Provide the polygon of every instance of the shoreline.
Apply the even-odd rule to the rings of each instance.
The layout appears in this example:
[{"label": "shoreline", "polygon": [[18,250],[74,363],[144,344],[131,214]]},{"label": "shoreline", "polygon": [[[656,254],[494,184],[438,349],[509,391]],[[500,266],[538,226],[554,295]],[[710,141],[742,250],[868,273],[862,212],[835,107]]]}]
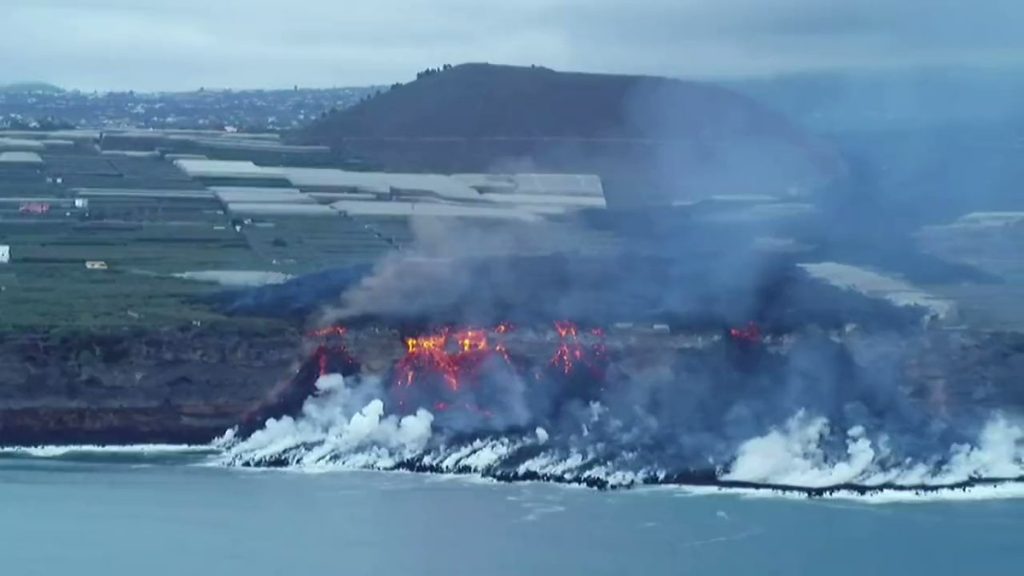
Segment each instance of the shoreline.
[{"label": "shoreline", "polygon": [[[973,499],[977,490],[998,490],[1015,486],[1022,488],[1019,493],[1002,496],[1008,498],[1024,498],[1024,476],[1012,478],[976,478],[956,483],[903,485],[891,483],[868,485],[847,482],[823,487],[814,487],[720,479],[710,470],[670,475],[662,479],[642,478],[633,483],[617,484],[598,477],[576,478],[531,472],[523,473],[484,472],[464,470],[447,470],[406,459],[392,468],[358,468],[346,467],[314,469],[282,465],[231,465],[210,461],[189,463],[204,467],[238,471],[337,474],[350,473],[402,473],[416,476],[474,480],[506,485],[539,484],[587,489],[597,492],[628,492],[649,489],[683,489],[695,495],[745,495],[755,497],[792,497],[810,500],[851,499],[859,501],[915,502],[920,498],[939,497],[943,500]],[[213,457],[221,453],[222,448],[212,443],[202,444],[128,444],[0,446],[0,463],[6,458],[45,461],[74,461],[82,459],[92,463],[104,463],[96,456],[111,455],[110,465],[131,462],[130,456],[145,458],[174,456]]]}]

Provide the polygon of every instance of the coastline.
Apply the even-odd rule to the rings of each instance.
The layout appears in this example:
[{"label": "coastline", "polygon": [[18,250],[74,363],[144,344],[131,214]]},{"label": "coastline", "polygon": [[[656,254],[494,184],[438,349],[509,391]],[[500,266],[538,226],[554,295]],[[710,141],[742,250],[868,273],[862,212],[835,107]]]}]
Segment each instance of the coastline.
[{"label": "coastline", "polygon": [[268,397],[273,388],[289,380],[301,358],[302,336],[295,330],[271,332],[229,323],[205,327],[107,328],[93,331],[39,330],[0,333],[0,445],[11,446],[107,444],[206,444],[239,422],[248,411]]},{"label": "coastline", "polygon": [[662,477],[639,477],[635,483],[617,484],[598,478],[580,478],[532,473],[494,473],[465,470],[448,470],[408,460],[388,469],[339,467],[310,468],[283,466],[232,466],[213,460],[220,452],[220,447],[210,444],[85,445],[47,445],[16,447],[0,446],[0,463],[6,458],[98,464],[121,464],[139,462],[222,468],[235,471],[332,474],[366,473],[381,474],[401,474],[507,485],[541,484],[605,492],[656,490],[680,490],[684,495],[703,496],[716,495],[761,498],[792,498],[814,500],[852,500],[871,504],[912,503],[1024,498],[1024,478],[977,478],[962,482],[940,485],[902,485],[889,483],[876,485],[845,483],[821,487],[725,480],[718,478],[714,470],[694,471]]}]

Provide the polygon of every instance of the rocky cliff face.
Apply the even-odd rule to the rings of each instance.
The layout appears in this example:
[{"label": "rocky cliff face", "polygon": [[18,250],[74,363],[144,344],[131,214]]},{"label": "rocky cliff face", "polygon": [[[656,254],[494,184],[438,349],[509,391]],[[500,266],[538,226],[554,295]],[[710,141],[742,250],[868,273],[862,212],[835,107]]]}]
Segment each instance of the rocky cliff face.
[{"label": "rocky cliff face", "polygon": [[242,415],[265,397],[274,386],[288,380],[301,358],[301,335],[296,331],[266,334],[236,328],[128,329],[73,333],[42,332],[0,335],[0,445],[111,443],[200,443],[208,441],[239,421]]},{"label": "rocky cliff face", "polygon": [[[257,429],[266,418],[295,413],[310,393],[319,372],[346,370],[322,351],[351,354],[365,374],[389,375],[407,350],[398,331],[381,327],[353,328],[341,341],[302,335],[298,330],[256,331],[221,326],[183,329],[128,329],[70,333],[51,332],[0,334],[0,445],[183,443],[206,444],[234,425]],[[879,402],[896,393],[913,399],[926,412],[953,421],[993,409],[1019,411],[1024,405],[1019,379],[1024,363],[1024,334],[933,330],[914,335],[877,333],[774,335],[762,345],[738,341],[707,335],[612,331],[603,342],[608,378],[618,386],[649,387],[648,377],[694,386],[693,371],[712,379],[715,387],[707,402],[728,404],[747,389],[738,384],[776,375],[779,383],[770,387],[766,399],[778,398],[789,384],[788,375],[808,358],[817,359],[811,366],[871,361],[854,371],[864,381],[825,392],[840,398]],[[549,332],[523,329],[502,337],[516,363],[532,374],[551,363],[560,341]],[[813,377],[815,390],[824,385]]]}]

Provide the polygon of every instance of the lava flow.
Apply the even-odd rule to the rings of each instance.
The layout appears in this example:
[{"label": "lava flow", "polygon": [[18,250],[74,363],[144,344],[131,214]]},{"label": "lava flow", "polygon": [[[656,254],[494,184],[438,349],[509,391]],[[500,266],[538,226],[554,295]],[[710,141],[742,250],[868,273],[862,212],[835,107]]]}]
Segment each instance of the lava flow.
[{"label": "lava flow", "polygon": [[576,324],[566,321],[555,322],[555,327],[560,339],[560,343],[549,364],[567,376],[571,376],[581,367],[588,369],[589,375],[599,379],[603,378],[606,367],[606,349],[604,343],[604,333],[602,329],[596,328],[590,331],[590,336],[596,340],[592,345],[588,346],[582,341],[579,328]]},{"label": "lava flow", "polygon": [[239,432],[243,438],[259,429],[267,420],[298,413],[307,399],[318,394],[317,383],[322,376],[335,373],[349,376],[358,373],[361,369],[360,363],[349,353],[344,340],[347,330],[339,326],[331,326],[310,332],[307,337],[319,341],[313,354],[302,363],[290,381],[277,387],[266,401],[248,412],[239,426]]},{"label": "lava flow", "polygon": [[357,373],[360,369],[360,363],[350,354],[344,341],[347,329],[340,326],[330,326],[310,332],[308,338],[321,340],[313,355],[321,377],[333,373],[337,373],[347,376]]},{"label": "lava flow", "polygon": [[451,391],[457,392],[459,388],[458,369],[447,351],[449,336],[449,329],[443,329],[440,333],[423,336],[406,338],[405,342],[407,350],[405,355],[399,362],[396,368],[396,385],[400,387],[411,387],[419,375],[440,376]]},{"label": "lava flow", "polygon": [[762,342],[763,336],[761,329],[756,323],[750,322],[746,327],[740,328],[732,328],[729,332],[730,336],[734,341],[749,344],[758,344]]},{"label": "lava flow", "polygon": [[[396,368],[396,385],[400,387],[411,387],[419,377],[440,377],[451,392],[457,392],[468,382],[472,382],[487,361],[496,357],[508,362],[508,354],[503,344],[492,344],[488,330],[469,328],[454,332],[446,328],[435,334],[406,338],[406,354],[399,362]],[[494,331],[499,334],[507,332],[507,328],[499,328]]]}]

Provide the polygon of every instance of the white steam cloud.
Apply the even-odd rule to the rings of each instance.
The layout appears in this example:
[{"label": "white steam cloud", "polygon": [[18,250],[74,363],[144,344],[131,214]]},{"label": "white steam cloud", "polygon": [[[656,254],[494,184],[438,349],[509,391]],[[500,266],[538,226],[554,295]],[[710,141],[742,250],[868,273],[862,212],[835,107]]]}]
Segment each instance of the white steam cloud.
[{"label": "white steam cloud", "polygon": [[229,462],[267,462],[288,454],[297,455],[292,464],[307,467],[349,463],[352,467],[385,468],[392,467],[398,461],[421,453],[430,439],[433,414],[421,409],[412,415],[401,417],[386,415],[384,402],[374,396],[379,394],[378,381],[370,379],[348,388],[343,376],[335,374],[323,377],[316,383],[320,394],[307,400],[299,418],[285,417],[267,422],[265,427],[244,441],[228,448],[224,458]]},{"label": "white steam cloud", "polygon": [[[242,442],[226,436],[221,464],[240,466],[278,465],[303,470],[390,470],[409,467],[434,472],[472,474],[510,479],[534,478],[621,487],[665,479],[674,468],[671,460],[631,467],[633,454],[609,441],[585,443],[599,426],[617,429],[624,438],[630,434],[598,404],[592,404],[578,430],[560,431],[562,438],[542,427],[516,434],[457,440],[433,426],[435,417],[424,409],[403,417],[388,414],[379,381],[370,378],[348,382],[337,374],[318,380],[319,394],[307,400],[300,416],[267,421],[266,427]],[[780,426],[739,444],[729,465],[719,474],[719,480],[812,489],[842,486],[872,487],[939,488],[981,479],[1014,480],[1024,477],[1024,425],[1006,415],[997,413],[988,420],[973,443],[952,445],[947,452],[922,461],[899,456],[891,449],[885,433],[874,434],[863,426],[853,426],[837,437],[828,420],[801,410]],[[846,447],[836,451],[837,441]]]},{"label": "white steam cloud", "polygon": [[981,478],[994,479],[1013,479],[1024,477],[1024,428],[1000,414],[987,421],[975,445],[959,444],[952,446],[943,461],[921,462],[894,460],[884,434],[872,441],[863,427],[855,426],[846,431],[846,450],[837,457],[829,454],[823,446],[830,434],[829,420],[821,417],[812,417],[801,411],[780,427],[762,436],[751,439],[740,446],[735,460],[722,479],[727,480],[815,488],[822,488],[844,484],[875,486],[888,484],[902,486],[939,486],[957,484]]}]

